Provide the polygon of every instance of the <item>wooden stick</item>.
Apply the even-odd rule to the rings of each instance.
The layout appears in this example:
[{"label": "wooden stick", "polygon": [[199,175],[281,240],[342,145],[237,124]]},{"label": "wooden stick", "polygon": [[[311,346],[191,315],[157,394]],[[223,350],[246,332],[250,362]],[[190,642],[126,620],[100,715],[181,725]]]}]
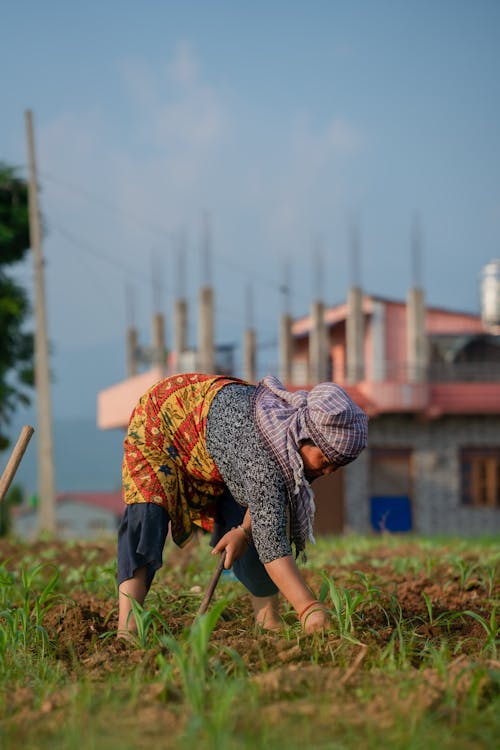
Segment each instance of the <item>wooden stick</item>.
[{"label": "wooden stick", "polygon": [[22,429],[18,440],[12,452],[6,467],[0,479],[0,502],[2,502],[7,492],[12,481],[29,442],[34,431],[34,428],[26,424]]},{"label": "wooden stick", "polygon": [[198,611],[198,615],[204,614],[207,610],[214,592],[219,579],[224,568],[225,557],[226,553],[224,549],[221,554],[215,571],[213,574],[203,600]]}]

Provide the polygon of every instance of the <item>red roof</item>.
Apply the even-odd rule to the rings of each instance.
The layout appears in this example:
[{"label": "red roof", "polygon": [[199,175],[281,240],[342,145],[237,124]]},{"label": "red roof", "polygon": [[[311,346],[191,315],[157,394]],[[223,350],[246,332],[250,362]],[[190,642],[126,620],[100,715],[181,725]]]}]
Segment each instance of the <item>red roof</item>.
[{"label": "red roof", "polygon": [[121,515],[124,509],[124,505],[121,492],[66,492],[57,494],[56,502],[78,502],[99,508],[108,511],[117,515]]}]

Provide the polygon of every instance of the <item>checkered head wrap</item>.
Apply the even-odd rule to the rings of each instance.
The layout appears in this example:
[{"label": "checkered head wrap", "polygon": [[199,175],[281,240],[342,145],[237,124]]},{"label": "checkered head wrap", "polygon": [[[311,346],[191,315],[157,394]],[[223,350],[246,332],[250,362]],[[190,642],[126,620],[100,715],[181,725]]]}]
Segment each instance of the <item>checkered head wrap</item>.
[{"label": "checkered head wrap", "polygon": [[300,445],[306,440],[312,440],[330,462],[339,466],[346,465],[355,459],[367,444],[367,416],[352,400],[343,388],[334,383],[321,383],[309,391],[288,392],[278,378],[268,375],[258,384],[255,397],[255,416],[257,425],[264,439],[276,458],[284,474],[290,498],[290,525],[291,537],[298,553],[304,550],[307,539],[314,543],[313,524],[315,509],[312,490],[305,476],[303,463],[299,451]]}]

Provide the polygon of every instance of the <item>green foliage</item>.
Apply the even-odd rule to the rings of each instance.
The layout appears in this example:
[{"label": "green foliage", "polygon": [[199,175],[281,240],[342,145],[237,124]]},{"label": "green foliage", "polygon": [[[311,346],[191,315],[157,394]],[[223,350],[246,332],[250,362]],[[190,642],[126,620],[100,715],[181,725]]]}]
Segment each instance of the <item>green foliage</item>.
[{"label": "green foliage", "polygon": [[[14,674],[29,661],[35,653],[39,659],[44,659],[49,649],[49,636],[43,624],[44,615],[50,610],[58,596],[55,592],[59,577],[58,572],[44,565],[38,565],[32,568],[22,567],[18,575],[11,575],[4,566],[0,567],[0,661],[4,675]],[[50,578],[44,580],[48,569]]]},{"label": "green foliage", "polygon": [[[15,170],[0,162],[0,425],[7,425],[17,405],[30,403],[28,393],[34,382],[33,361],[33,334],[24,331],[23,327],[30,310],[26,292],[6,272],[4,268],[22,260],[30,244],[29,237],[28,198],[26,182],[17,175]],[[5,432],[0,428],[0,450],[5,449],[9,442]]]},{"label": "green foliage", "polygon": [[27,183],[18,176],[15,169],[0,161],[0,256],[4,265],[21,260],[30,244],[29,235],[28,200],[28,190]]}]

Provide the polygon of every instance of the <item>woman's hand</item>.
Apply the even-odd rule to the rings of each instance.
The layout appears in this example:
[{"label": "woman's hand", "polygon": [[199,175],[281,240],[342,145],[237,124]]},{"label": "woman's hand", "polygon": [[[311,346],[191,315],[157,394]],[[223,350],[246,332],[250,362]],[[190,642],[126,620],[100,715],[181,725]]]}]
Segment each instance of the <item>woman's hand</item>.
[{"label": "woman's hand", "polygon": [[232,529],[223,536],[212,550],[212,554],[220,554],[224,549],[226,553],[224,568],[229,569],[234,561],[239,559],[244,555],[248,548],[249,542],[245,532],[240,526]]},{"label": "woman's hand", "polygon": [[303,629],[306,634],[310,634],[331,628],[331,619],[325,607],[319,601],[314,601],[299,614],[299,618]]}]

